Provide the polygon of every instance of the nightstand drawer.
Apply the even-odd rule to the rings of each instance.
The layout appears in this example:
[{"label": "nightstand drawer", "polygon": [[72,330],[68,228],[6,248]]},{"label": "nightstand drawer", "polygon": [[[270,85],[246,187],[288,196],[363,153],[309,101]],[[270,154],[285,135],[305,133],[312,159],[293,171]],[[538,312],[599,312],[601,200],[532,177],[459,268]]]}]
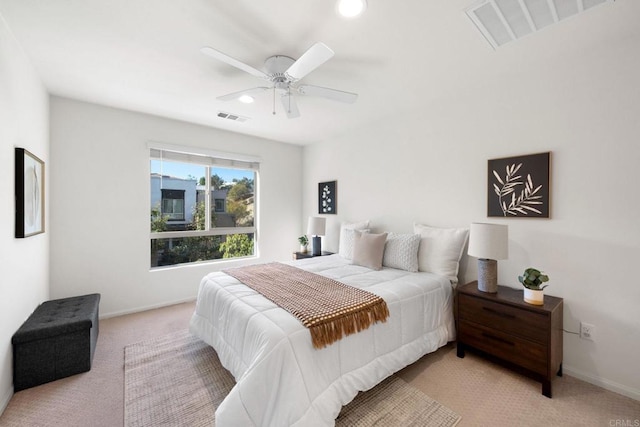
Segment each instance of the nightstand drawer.
[{"label": "nightstand drawer", "polygon": [[464,343],[525,368],[537,373],[544,375],[548,375],[547,358],[547,347],[518,337],[476,324],[461,320],[459,326],[459,340],[464,341]]},{"label": "nightstand drawer", "polygon": [[483,325],[491,329],[515,335],[519,337],[529,339],[545,345],[548,343],[549,317],[543,314],[539,314],[535,312],[462,294],[458,296],[460,300],[459,309],[459,316],[460,320],[467,320],[479,325]]}]

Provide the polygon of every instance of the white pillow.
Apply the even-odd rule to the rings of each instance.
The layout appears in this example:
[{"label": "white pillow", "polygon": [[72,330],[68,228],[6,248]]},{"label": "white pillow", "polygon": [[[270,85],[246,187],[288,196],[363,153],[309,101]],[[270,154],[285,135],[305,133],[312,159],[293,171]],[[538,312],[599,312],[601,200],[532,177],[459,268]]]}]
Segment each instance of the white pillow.
[{"label": "white pillow", "polygon": [[418,251],[421,239],[420,234],[404,234],[388,233],[383,260],[383,266],[414,272],[418,272]]},{"label": "white pillow", "polygon": [[418,224],[414,224],[414,232],[421,236],[420,246],[418,254],[419,270],[446,276],[454,283],[457,283],[457,276],[459,267],[459,263],[470,231],[466,228],[439,228]]},{"label": "white pillow", "polygon": [[354,230],[358,230],[368,232],[369,222],[368,220],[354,223],[343,223],[340,229],[339,252],[338,252],[340,256],[351,261],[353,258],[354,236]]},{"label": "white pillow", "polygon": [[363,266],[375,270],[381,270],[382,268],[383,255],[385,248],[387,233],[375,234],[364,233],[357,230],[353,230],[354,234],[353,264]]}]

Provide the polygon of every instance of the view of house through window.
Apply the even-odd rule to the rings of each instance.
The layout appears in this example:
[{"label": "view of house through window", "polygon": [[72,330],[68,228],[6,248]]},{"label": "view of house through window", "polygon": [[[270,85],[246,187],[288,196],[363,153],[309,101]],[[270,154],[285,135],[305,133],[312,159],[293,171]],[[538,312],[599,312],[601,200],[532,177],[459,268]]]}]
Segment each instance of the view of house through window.
[{"label": "view of house through window", "polygon": [[162,213],[166,216],[169,221],[180,220],[185,220],[184,209],[184,204],[185,200],[184,196],[185,190],[179,190],[161,189],[162,197]]},{"label": "view of house through window", "polygon": [[191,154],[151,148],[150,165],[150,211],[151,267],[167,266],[192,262],[251,256],[255,254],[256,179],[258,163],[224,159],[196,154]]}]

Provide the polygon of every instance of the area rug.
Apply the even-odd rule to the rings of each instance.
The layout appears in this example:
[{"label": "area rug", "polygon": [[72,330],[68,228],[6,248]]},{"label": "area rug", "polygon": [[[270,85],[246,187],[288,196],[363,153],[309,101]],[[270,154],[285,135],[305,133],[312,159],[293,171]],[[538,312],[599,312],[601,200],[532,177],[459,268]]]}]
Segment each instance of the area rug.
[{"label": "area rug", "polygon": [[[186,331],[182,331],[134,344],[125,347],[124,427],[173,426],[215,426],[215,411],[217,407],[235,384],[232,375],[222,367],[215,351],[209,346]],[[336,426],[378,426],[382,427],[409,426],[454,426],[460,421],[460,416],[427,396],[419,390],[409,385],[397,376],[391,376],[371,390],[361,393],[342,410],[336,422]]]}]

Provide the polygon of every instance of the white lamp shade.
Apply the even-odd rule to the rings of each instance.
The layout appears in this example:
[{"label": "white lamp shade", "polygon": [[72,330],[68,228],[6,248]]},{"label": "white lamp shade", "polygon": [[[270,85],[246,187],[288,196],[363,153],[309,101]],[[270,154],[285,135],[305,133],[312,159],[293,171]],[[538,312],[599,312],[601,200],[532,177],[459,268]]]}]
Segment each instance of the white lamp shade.
[{"label": "white lamp shade", "polygon": [[470,227],[470,232],[468,254],[477,258],[497,260],[508,258],[508,226],[499,224],[477,223],[472,223]]},{"label": "white lamp shade", "polygon": [[326,222],[326,218],[318,217],[309,217],[308,223],[307,234],[314,236],[324,236],[325,234]]}]

